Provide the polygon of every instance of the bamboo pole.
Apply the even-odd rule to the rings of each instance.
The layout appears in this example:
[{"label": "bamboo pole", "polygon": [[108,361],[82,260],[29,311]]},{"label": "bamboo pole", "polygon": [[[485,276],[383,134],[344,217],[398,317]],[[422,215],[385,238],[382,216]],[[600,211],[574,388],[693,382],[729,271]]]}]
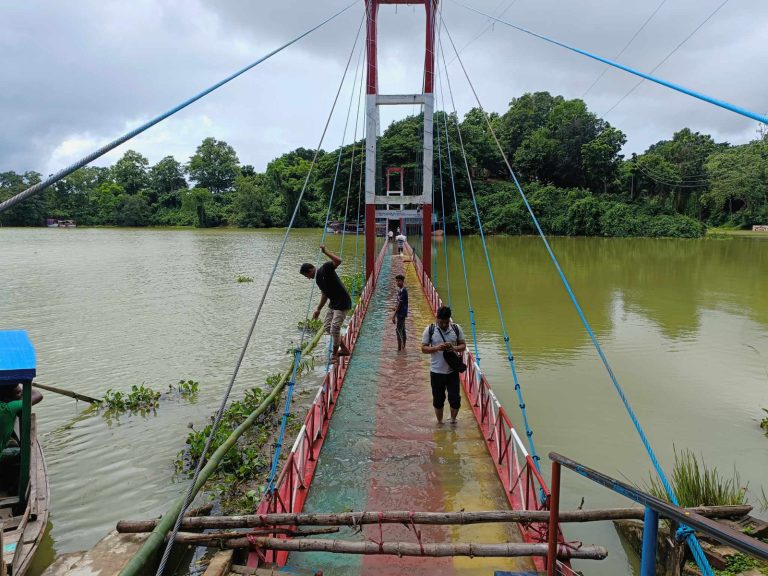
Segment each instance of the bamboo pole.
[{"label": "bamboo pole", "polygon": [[[200,533],[178,532],[175,542],[181,544],[185,544],[206,545],[210,547],[229,547],[222,543],[235,540],[244,541],[230,547],[237,548],[247,547],[249,544],[242,544],[247,541],[246,535],[257,536],[271,536],[275,534],[283,534],[292,537],[300,537],[330,534],[339,532],[339,527],[326,527],[309,530],[295,530],[283,528],[266,528],[247,533],[241,532],[222,532]],[[168,537],[165,538],[167,543]]]},{"label": "bamboo pole", "polygon": [[[493,523],[547,522],[550,514],[546,511],[503,510],[499,511],[456,512],[421,512],[399,511],[334,513],[330,514],[303,513],[299,514],[291,513],[190,518],[184,519],[181,526],[184,530],[251,528],[257,527],[290,525],[325,526],[355,526],[363,524],[392,523],[442,525]],[[574,523],[634,519],[643,519],[644,509],[640,507],[567,511],[561,511],[559,516],[560,522]],[[718,506],[689,508],[685,510],[710,518],[724,518],[745,516],[753,509],[750,505],[737,506]],[[157,526],[158,520],[134,521],[124,520],[117,523],[117,531],[127,533],[150,532]]]},{"label": "bamboo pole", "polygon": [[[425,543],[385,542],[381,544],[369,541],[354,541],[315,539],[287,539],[263,537],[255,537],[250,540],[260,548],[298,552],[326,552],[348,554],[436,557],[456,556],[475,557],[526,557],[547,555],[547,544],[502,543],[498,544],[454,543]],[[598,560],[607,557],[607,550],[600,546],[583,546],[579,548],[570,548],[561,544],[558,548],[558,558],[563,559],[573,558]]]},{"label": "bamboo pole", "polygon": [[103,402],[103,400],[60,388],[49,385],[33,382],[33,386],[37,388],[55,393],[75,399],[87,402],[93,404],[98,404]]},{"label": "bamboo pole", "polygon": [[[239,437],[253,425],[258,417],[276,400],[289,380],[293,365],[292,362],[289,369],[285,371],[280,380],[264,400],[230,435],[220,447],[216,449],[200,472],[192,491],[192,498],[196,495],[216,469],[224,456],[235,444]],[[141,573],[144,566],[149,562],[164,540],[166,534],[173,526],[180,512],[186,497],[182,495],[174,503],[169,510],[160,520],[156,521],[152,532],[142,546],[120,572],[118,576],[137,576]],[[302,353],[307,354],[313,350],[323,335],[322,327],[315,334],[312,340],[305,345]]]}]

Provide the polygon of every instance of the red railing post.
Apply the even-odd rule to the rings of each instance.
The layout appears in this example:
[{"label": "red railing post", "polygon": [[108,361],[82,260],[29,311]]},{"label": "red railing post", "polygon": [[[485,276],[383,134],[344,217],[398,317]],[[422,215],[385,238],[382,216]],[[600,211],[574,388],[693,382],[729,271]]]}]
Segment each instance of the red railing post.
[{"label": "red railing post", "polygon": [[557,549],[559,529],[559,509],[560,479],[561,465],[557,462],[552,461],[552,468],[550,506],[550,515],[549,520],[548,543],[547,570],[547,576],[555,576],[556,565],[557,561]]}]

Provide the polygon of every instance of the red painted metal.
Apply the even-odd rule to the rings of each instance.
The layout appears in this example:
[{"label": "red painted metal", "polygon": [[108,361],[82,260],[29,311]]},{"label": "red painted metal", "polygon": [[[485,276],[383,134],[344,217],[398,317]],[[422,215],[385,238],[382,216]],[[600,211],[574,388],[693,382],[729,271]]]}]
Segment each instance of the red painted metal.
[{"label": "red painted metal", "polygon": [[[423,265],[422,272],[429,278],[431,278],[432,266],[432,204],[424,204],[422,208],[422,253]],[[422,283],[425,281],[422,278]]]},{"label": "red painted metal", "polygon": [[[256,514],[277,513],[301,513],[316,468],[320,451],[326,435],[347,370],[349,360],[342,357],[338,365],[332,367],[326,375],[306,416],[302,427],[276,481],[274,492],[263,497],[257,508]],[[366,313],[375,289],[388,244],[386,240],[375,262],[373,275],[369,277],[362,291],[357,305],[348,325],[344,340],[348,348],[353,351]],[[254,551],[249,554],[248,566],[256,566],[260,561],[275,562],[282,567],[289,556],[287,551]]]},{"label": "red painted metal", "polygon": [[557,462],[552,462],[551,484],[552,490],[550,500],[550,513],[548,537],[547,576],[555,576],[557,563],[557,550],[558,542],[557,535],[559,532],[559,505],[560,485],[561,465]]},{"label": "red painted metal", "polygon": [[375,268],[375,255],[376,231],[375,204],[366,204],[365,215],[365,242],[366,264],[366,281],[370,278],[374,272]]},{"label": "red painted metal", "polygon": [[[504,409],[498,401],[485,376],[480,370],[471,352],[465,351],[464,358],[467,368],[460,378],[471,408],[484,439],[511,508],[515,510],[528,510],[539,511],[549,509],[550,492]],[[424,293],[434,313],[444,304],[425,271],[421,260],[408,245],[418,276],[421,280]],[[549,528],[547,523],[519,523],[518,527],[524,541],[530,543],[543,543],[548,541]],[[545,558],[534,557],[533,561],[538,571],[546,570]],[[562,544],[565,540],[558,526],[557,541]],[[570,569],[570,564],[566,562],[557,562],[560,567]]]},{"label": "red painted metal", "polygon": [[367,20],[367,95],[375,95],[377,92],[377,19],[379,0],[365,0],[366,4]]}]

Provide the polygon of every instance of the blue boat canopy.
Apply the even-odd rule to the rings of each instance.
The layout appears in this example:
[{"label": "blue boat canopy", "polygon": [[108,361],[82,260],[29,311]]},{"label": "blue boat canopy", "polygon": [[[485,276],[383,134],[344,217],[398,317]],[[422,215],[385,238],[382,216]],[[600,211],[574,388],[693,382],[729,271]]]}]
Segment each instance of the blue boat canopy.
[{"label": "blue boat canopy", "polygon": [[36,375],[36,356],[34,347],[26,331],[20,330],[0,330],[0,386],[7,385],[15,385],[23,381],[32,380]]}]

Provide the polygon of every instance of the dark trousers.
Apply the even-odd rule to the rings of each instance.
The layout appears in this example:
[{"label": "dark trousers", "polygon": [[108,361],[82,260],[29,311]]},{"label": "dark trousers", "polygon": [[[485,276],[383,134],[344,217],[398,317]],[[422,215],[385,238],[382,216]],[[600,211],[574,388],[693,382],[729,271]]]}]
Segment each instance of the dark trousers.
[{"label": "dark trousers", "polygon": [[405,316],[396,316],[396,334],[399,347],[405,347],[407,337],[406,336]]},{"label": "dark trousers", "polygon": [[458,410],[461,404],[459,372],[454,372],[445,374],[430,372],[430,376],[433,400],[433,407],[441,410],[444,406],[447,392],[448,401],[450,408]]}]

